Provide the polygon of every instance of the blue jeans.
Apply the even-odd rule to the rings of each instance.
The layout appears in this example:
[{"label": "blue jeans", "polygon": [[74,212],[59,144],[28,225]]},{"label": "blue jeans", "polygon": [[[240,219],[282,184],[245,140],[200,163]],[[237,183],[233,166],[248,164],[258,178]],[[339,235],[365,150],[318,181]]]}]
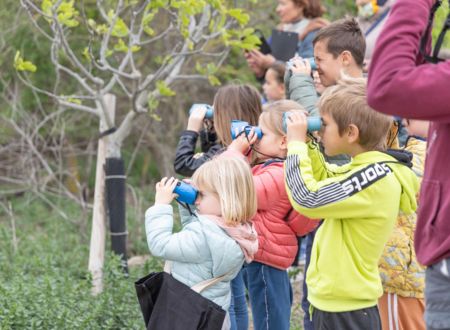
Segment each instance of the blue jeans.
[{"label": "blue jeans", "polygon": [[256,330],[268,329],[279,330],[289,330],[290,326],[290,320],[292,300],[292,290],[287,272],[286,270],[280,270],[270,266],[257,262],[252,262],[246,266],[248,285],[248,289],[253,318],[254,328]]},{"label": "blue jeans", "polygon": [[307,298],[308,296],[308,292],[306,282],[306,273],[310,263],[311,252],[314,239],[316,232],[319,227],[318,226],[315,230],[306,235],[306,248],[304,277],[302,291],[303,289],[303,294],[301,303],[302,309],[304,312],[304,318],[303,320],[304,330],[314,330],[313,322],[310,319],[310,315],[309,310],[310,304]]},{"label": "blue jeans", "polygon": [[231,302],[230,306],[229,311],[231,326],[231,330],[247,330],[249,325],[247,304],[246,300],[245,289],[245,284],[246,268],[242,268],[236,277],[231,282]]},{"label": "blue jeans", "polygon": [[429,265],[426,270],[425,281],[425,301],[426,305],[425,316],[426,325],[428,330],[439,330],[437,329],[445,330],[450,329],[450,321],[449,317],[450,313],[450,296],[449,292],[450,284],[450,258],[446,258],[432,265]]}]

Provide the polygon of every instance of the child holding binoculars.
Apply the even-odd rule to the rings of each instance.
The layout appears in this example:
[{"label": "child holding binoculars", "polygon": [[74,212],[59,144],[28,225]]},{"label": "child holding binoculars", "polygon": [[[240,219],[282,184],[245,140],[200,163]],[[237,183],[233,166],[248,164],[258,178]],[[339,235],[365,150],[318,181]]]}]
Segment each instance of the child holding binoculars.
[{"label": "child holding binoculars", "polygon": [[[195,204],[198,210],[192,214],[180,207],[182,229],[179,233],[173,233],[173,210],[170,204],[176,196],[173,192],[177,184],[177,180],[173,178],[164,178],[156,184],[155,204],[146,211],[145,218],[145,223],[148,245],[152,255],[171,261],[171,272],[174,278],[191,287],[199,283],[212,278],[223,277],[221,281],[205,289],[199,293],[221,306],[227,312],[229,308],[231,297],[230,282],[238,273],[241,269],[244,261],[251,262],[257,250],[258,242],[256,233],[250,221],[256,212],[256,193],[249,165],[241,159],[223,157],[210,160],[199,167],[192,177],[192,182],[198,193]],[[230,322],[228,314],[222,329],[230,329]]]},{"label": "child holding binoculars", "polygon": [[[174,168],[176,173],[186,176],[191,176],[197,168],[214,156],[222,152],[224,147],[231,143],[230,126],[231,120],[236,119],[247,121],[252,125],[256,125],[261,111],[261,97],[258,91],[253,87],[249,85],[241,85],[233,84],[219,88],[214,98],[214,102],[213,107],[201,106],[195,108],[190,114],[187,127],[181,134],[177,148],[174,163]],[[196,143],[200,135],[202,142],[202,153],[196,153]],[[203,129],[206,121],[208,126],[206,130]],[[205,143],[206,139],[210,142]]]},{"label": "child holding binoculars", "polygon": [[[189,118],[187,129],[181,133],[180,139],[177,147],[174,164],[175,172],[185,176],[192,176],[196,169],[204,163],[222,152],[225,146],[229,145],[232,140],[230,130],[230,125],[232,120],[237,119],[243,120],[247,122],[251,125],[256,125],[260,114],[262,110],[261,97],[258,91],[252,86],[245,84],[231,84],[219,88],[215,96],[212,109],[207,109],[207,107],[200,107],[193,111]],[[235,279],[231,282],[232,292],[232,299],[230,310],[231,326],[232,330],[248,328],[248,313],[246,305],[243,272],[239,272]],[[202,153],[195,153],[196,144],[199,134],[205,122],[205,118],[213,121],[211,130],[217,135],[217,143],[206,148],[202,148]],[[238,301],[237,305],[244,307],[240,309],[234,309],[234,301]],[[208,110],[212,110],[212,118],[206,118]],[[240,292],[238,296],[234,292]]]},{"label": "child holding binoculars", "polygon": [[381,325],[377,302],[383,291],[378,266],[384,246],[391,234],[400,208],[406,215],[416,210],[416,194],[418,190],[418,181],[412,170],[403,163],[385,152],[387,135],[392,124],[392,118],[375,111],[368,106],[366,95],[366,82],[364,78],[346,78],[334,86],[327,88],[320,98],[319,107],[323,122],[323,128],[320,133],[325,153],[329,156],[343,153],[352,157],[351,162],[342,166],[326,163],[316,142],[307,137],[306,117],[302,113],[290,115],[287,125],[288,154],[285,164],[285,180],[290,201],[294,209],[310,217],[324,218],[323,222],[316,234],[306,278],[308,289],[308,299],[311,305],[313,323],[316,329],[380,329]]},{"label": "child holding binoculars", "polygon": [[283,130],[283,115],[288,112],[304,111],[302,107],[294,101],[282,100],[265,105],[257,128],[241,127],[242,132],[232,132],[235,138],[223,155],[246,159],[245,155],[252,149],[260,163],[252,167],[252,172],[256,190],[257,200],[257,213],[252,219],[258,235],[259,245],[254,261],[244,266],[247,276],[247,285],[255,329],[273,329],[288,330],[290,326],[290,318],[292,299],[292,291],[287,271],[296,256],[298,247],[296,235],[301,236],[313,230],[317,225],[317,221],[308,219],[295,212],[290,204],[285,187],[283,169],[283,162],[287,153],[286,134]]}]

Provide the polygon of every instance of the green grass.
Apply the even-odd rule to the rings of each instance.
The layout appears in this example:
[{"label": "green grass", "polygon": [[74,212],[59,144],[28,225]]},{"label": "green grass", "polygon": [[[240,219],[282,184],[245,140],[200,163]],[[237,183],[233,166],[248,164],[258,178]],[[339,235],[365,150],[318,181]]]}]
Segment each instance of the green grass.
[{"label": "green grass", "polygon": [[[104,291],[98,296],[91,295],[91,277],[87,270],[89,250],[91,214],[83,214],[80,207],[64,199],[51,199],[70,219],[65,221],[61,214],[30,194],[26,194],[11,201],[13,217],[6,213],[4,208],[0,207],[0,330],[15,329],[144,329],[144,324],[134,289],[134,281],[152,271],[162,271],[162,261],[155,258],[149,258],[144,265],[131,268],[129,276],[123,274],[118,256],[107,253],[104,272]],[[139,199],[143,205],[138,211],[127,203],[128,249],[129,255],[149,254],[145,236],[143,213],[152,202],[152,195]],[[291,329],[302,329],[302,312],[299,304],[301,297],[301,281],[293,284],[294,304],[292,308]],[[14,246],[13,221],[15,225],[17,247]],[[180,228],[179,221],[176,221],[175,230]],[[3,205],[7,204],[4,200],[0,200]],[[108,241],[106,249],[110,250]]]},{"label": "green grass", "polygon": [[104,272],[104,292],[95,297],[91,295],[90,275],[87,269],[88,259],[89,233],[80,231],[81,227],[90,230],[89,215],[84,220],[78,207],[66,201],[53,201],[64,204],[64,212],[72,217],[70,221],[62,219],[60,215],[38,200],[26,196],[12,202],[13,207],[17,240],[17,251],[14,247],[11,217],[3,212],[0,217],[0,329],[142,329],[144,325],[134,289],[134,281],[151,271],[161,269],[161,262],[151,258],[144,266],[131,269],[128,277],[121,271],[119,258],[107,253]]}]

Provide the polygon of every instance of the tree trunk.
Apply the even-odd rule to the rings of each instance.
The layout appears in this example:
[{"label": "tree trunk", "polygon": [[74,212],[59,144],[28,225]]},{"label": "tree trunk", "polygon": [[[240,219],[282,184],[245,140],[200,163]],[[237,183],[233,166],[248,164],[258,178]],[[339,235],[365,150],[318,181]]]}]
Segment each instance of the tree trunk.
[{"label": "tree trunk", "polygon": [[[106,230],[105,197],[105,176],[104,167],[106,156],[106,152],[108,141],[111,138],[109,134],[100,138],[98,142],[98,148],[96,170],[96,175],[94,201],[92,227],[90,247],[89,264],[88,268],[92,275],[92,279],[93,283],[92,292],[95,295],[102,292],[103,286],[103,274],[102,272],[104,263]],[[115,96],[109,94],[105,96],[105,103],[108,109],[105,109],[108,113],[113,123],[114,122],[115,110]],[[99,111],[100,115],[100,133],[104,132],[108,129],[103,111]]]},{"label": "tree trunk", "polygon": [[165,144],[159,140],[153,132],[149,132],[147,136],[149,141],[149,148],[153,157],[156,161],[156,165],[160,174],[162,177],[166,176],[170,176],[174,175],[173,158],[174,151],[170,148],[167,148],[167,144]]}]

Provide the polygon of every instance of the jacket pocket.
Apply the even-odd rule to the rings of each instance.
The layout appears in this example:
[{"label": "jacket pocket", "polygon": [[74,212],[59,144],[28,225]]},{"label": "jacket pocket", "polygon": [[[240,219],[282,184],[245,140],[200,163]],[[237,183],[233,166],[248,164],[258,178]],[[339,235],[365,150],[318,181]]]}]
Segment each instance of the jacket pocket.
[{"label": "jacket pocket", "polygon": [[[425,265],[428,265],[432,263],[436,257],[439,244],[445,240],[445,231],[439,229],[439,218],[440,212],[439,208],[441,203],[441,186],[440,182],[433,180],[423,180],[422,184],[421,195],[418,212],[418,219],[416,227],[414,244],[417,258],[419,262]],[[441,218],[443,218],[441,213]]]},{"label": "jacket pocket", "polygon": [[421,227],[426,227],[430,226],[431,228],[422,228],[426,231],[430,230],[434,226],[439,208],[441,195],[441,187],[439,181],[433,180],[422,180],[422,188],[420,193],[422,197],[418,208],[418,218],[420,219]]}]

